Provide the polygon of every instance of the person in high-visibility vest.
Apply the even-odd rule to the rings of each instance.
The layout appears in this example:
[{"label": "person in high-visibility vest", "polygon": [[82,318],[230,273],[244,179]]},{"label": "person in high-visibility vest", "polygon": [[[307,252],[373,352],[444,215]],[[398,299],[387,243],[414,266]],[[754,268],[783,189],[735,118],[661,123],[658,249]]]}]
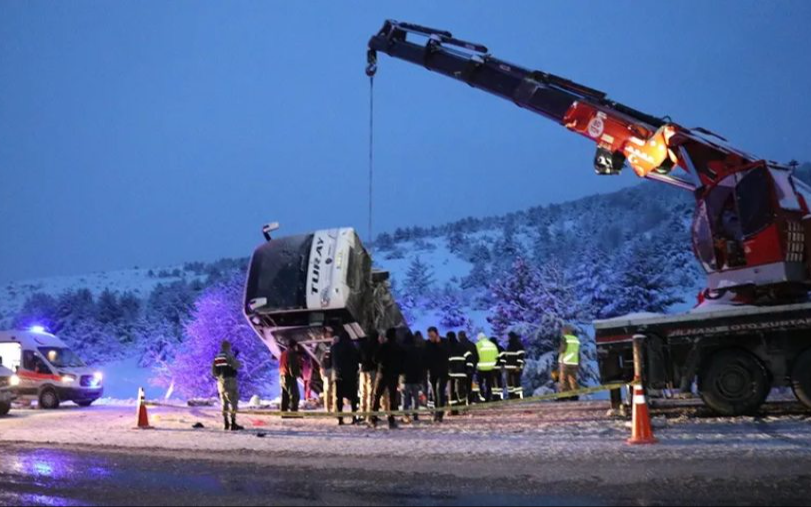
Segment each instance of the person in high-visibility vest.
[{"label": "person in high-visibility vest", "polygon": [[[573,327],[569,326],[564,326],[563,328],[559,359],[560,369],[560,393],[569,392],[579,389],[578,378],[580,366],[580,356],[581,342]],[[573,400],[578,399],[574,396]]]},{"label": "person in high-visibility vest", "polygon": [[480,387],[480,394],[484,401],[488,402],[492,401],[493,392],[494,373],[498,370],[499,352],[497,346],[483,333],[479,333],[477,341],[477,352],[479,357],[479,361],[477,367],[479,387]]}]

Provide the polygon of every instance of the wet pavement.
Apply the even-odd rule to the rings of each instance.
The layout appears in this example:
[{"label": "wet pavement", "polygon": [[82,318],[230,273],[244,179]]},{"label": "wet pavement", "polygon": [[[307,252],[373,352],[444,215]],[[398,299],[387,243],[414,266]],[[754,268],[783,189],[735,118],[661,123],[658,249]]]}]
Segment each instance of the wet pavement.
[{"label": "wet pavement", "polygon": [[74,450],[22,447],[4,448],[0,468],[0,505],[317,505],[489,505],[494,504],[517,505],[571,505],[594,502],[584,498],[577,499],[538,495],[518,495],[503,491],[474,488],[463,494],[456,495],[430,484],[430,478],[418,476],[398,477],[382,472],[358,474],[344,471],[219,463],[211,461],[176,460],[135,453],[92,453]]},{"label": "wet pavement", "polygon": [[[343,467],[333,457],[329,467],[317,458],[283,459],[265,455],[260,459],[250,456],[188,455],[177,457],[156,451],[83,450],[14,445],[4,446],[0,466],[0,505],[590,505],[741,504],[808,505],[811,501],[811,452],[806,460],[760,462],[744,455],[736,466],[763,466],[763,480],[737,480],[731,463],[647,463],[645,471],[629,467],[618,470],[608,462],[538,463],[494,460],[478,464],[498,471],[492,479],[467,479],[453,473],[454,463],[405,464],[375,460],[363,466],[352,462]],[[545,481],[539,471],[550,466],[560,469],[570,468],[572,477],[582,477],[571,482]],[[701,469],[708,466],[730,469],[728,479],[704,479]],[[616,485],[610,480],[612,467],[621,476],[638,475],[638,480]],[[412,472],[397,471],[397,466],[412,468]],[[444,467],[448,473],[436,472]]]}]

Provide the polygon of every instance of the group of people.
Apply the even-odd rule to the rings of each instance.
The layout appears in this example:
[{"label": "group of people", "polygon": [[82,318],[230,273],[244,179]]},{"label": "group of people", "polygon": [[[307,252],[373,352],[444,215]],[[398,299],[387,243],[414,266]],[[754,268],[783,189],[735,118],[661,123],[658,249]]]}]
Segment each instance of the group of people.
[{"label": "group of people", "polygon": [[[474,344],[464,332],[450,332],[443,338],[435,327],[430,327],[425,340],[421,332],[392,329],[379,333],[374,337],[354,341],[343,328],[336,336],[331,328],[326,328],[324,342],[317,348],[315,358],[292,340],[280,357],[280,377],[282,389],[281,411],[297,413],[300,403],[299,380],[304,384],[306,399],[311,389],[314,369],[317,363],[322,383],[324,406],[328,412],[343,413],[344,403],[348,402],[352,413],[389,412],[401,409],[406,415],[401,421],[407,424],[418,419],[418,410],[423,407],[433,409],[433,421],[441,424],[447,411],[453,416],[459,408],[472,404],[525,397],[522,382],[526,353],[520,335],[510,332],[506,348],[496,339],[479,334]],[[559,380],[562,392],[576,390],[580,359],[580,340],[573,328],[567,326],[562,331]],[[391,414],[388,418],[389,428],[398,427],[397,419]],[[379,421],[376,416],[365,419],[370,426],[376,427]],[[357,424],[364,422],[360,417],[354,417],[352,423]],[[338,418],[339,425],[345,425],[343,418]]]}]

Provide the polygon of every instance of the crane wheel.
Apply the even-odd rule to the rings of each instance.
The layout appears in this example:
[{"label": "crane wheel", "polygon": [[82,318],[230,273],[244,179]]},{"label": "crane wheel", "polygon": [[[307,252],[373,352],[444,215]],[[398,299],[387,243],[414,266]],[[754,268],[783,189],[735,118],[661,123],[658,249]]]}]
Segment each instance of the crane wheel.
[{"label": "crane wheel", "polygon": [[802,404],[811,409],[811,349],[801,354],[797,359],[793,367],[792,376],[792,384],[795,395]]},{"label": "crane wheel", "polygon": [[744,350],[732,349],[718,352],[709,358],[700,372],[698,385],[701,396],[707,406],[719,414],[725,416],[733,416],[750,415],[756,413],[766,400],[769,394],[771,385],[768,372],[758,358]]}]

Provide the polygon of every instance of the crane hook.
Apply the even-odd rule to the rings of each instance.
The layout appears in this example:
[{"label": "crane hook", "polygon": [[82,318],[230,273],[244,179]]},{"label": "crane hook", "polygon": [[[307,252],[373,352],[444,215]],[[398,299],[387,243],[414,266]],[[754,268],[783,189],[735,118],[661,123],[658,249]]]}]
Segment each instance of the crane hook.
[{"label": "crane hook", "polygon": [[367,76],[372,77],[376,74],[377,70],[377,53],[374,49],[369,49],[367,53],[367,66],[365,71]]}]

